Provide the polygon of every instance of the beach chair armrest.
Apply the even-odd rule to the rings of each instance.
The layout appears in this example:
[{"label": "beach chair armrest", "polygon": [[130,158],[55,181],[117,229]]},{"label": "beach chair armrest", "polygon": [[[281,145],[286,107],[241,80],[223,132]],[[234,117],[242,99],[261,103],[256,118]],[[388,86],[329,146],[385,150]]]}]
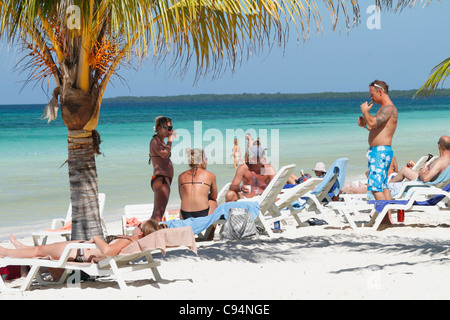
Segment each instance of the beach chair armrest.
[{"label": "beach chair armrest", "polygon": [[427,196],[445,194],[445,193],[442,189],[431,186],[427,186],[429,187],[416,187],[409,190],[406,194],[405,199],[410,199],[414,197],[416,195]]},{"label": "beach chair armrest", "polygon": [[61,218],[57,218],[52,220],[51,229],[54,230],[58,229],[64,226],[65,222],[65,220]]}]

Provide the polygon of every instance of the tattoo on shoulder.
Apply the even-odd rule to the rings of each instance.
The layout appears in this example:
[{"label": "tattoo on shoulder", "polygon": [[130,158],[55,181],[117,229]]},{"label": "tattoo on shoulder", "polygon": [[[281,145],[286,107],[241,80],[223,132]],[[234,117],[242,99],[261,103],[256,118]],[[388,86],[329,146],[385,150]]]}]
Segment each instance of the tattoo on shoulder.
[{"label": "tattoo on shoulder", "polygon": [[389,106],[384,106],[380,108],[376,115],[377,125],[378,126],[385,124],[389,119],[392,115],[393,118],[397,118],[398,116],[395,106],[391,105],[387,105]]}]

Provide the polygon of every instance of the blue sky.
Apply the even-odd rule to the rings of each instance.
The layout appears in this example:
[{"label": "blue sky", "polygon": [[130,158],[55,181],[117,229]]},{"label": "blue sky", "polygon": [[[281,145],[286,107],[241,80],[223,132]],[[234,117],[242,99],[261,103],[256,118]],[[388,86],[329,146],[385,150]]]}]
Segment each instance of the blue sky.
[{"label": "blue sky", "polygon": [[[110,83],[104,97],[129,96],[159,96],[206,93],[289,93],[365,91],[372,80],[377,79],[386,81],[392,89],[416,89],[425,81],[433,67],[450,55],[450,42],[448,38],[448,26],[450,22],[450,1],[433,3],[425,7],[419,4],[400,13],[381,12],[380,29],[369,29],[366,23],[373,13],[367,13],[366,8],[374,2],[368,0],[366,4],[361,5],[361,24],[348,31],[341,25],[341,31],[332,31],[327,12],[322,11],[323,32],[318,34],[312,29],[310,38],[305,42],[298,43],[293,34],[284,51],[277,46],[245,61],[232,74],[229,70],[215,80],[208,76],[194,83],[195,72],[191,70],[182,78],[167,73],[167,63],[156,70],[149,59],[137,70],[119,70],[119,75],[126,79],[126,85],[117,79]],[[27,75],[13,70],[18,58],[11,49],[2,44],[0,51],[0,92],[2,99],[1,104],[47,103],[48,97],[39,85],[29,84],[21,91],[22,83]],[[447,80],[444,87],[448,88],[450,82]]]}]

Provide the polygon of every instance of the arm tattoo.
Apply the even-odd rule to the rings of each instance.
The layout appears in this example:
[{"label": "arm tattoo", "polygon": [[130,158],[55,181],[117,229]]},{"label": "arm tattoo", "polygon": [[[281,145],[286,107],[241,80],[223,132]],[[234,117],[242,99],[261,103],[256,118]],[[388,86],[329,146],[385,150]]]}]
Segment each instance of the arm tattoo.
[{"label": "arm tattoo", "polygon": [[384,124],[388,121],[390,117],[394,115],[395,108],[393,105],[389,105],[380,108],[376,115],[377,126],[380,126]]}]

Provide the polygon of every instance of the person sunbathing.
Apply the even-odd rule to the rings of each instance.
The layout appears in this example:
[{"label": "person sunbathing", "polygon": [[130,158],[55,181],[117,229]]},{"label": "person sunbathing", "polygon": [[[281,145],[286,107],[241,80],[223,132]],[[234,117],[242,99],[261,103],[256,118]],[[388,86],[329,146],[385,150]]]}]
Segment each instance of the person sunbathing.
[{"label": "person sunbathing", "polygon": [[186,151],[188,158],[190,169],[180,174],[178,180],[179,193],[181,201],[181,206],[180,213],[183,219],[186,219],[191,217],[195,218],[210,215],[217,207],[216,199],[218,194],[215,174],[206,170],[207,164],[207,159],[202,149],[196,148],[192,150],[188,148]]},{"label": "person sunbathing", "polygon": [[425,165],[419,172],[413,170],[407,166],[403,167],[398,174],[389,181],[391,183],[402,182],[405,178],[409,180],[416,180],[424,182],[432,182],[436,180],[447,168],[450,164],[450,136],[441,136],[438,142],[438,146],[440,154],[440,157],[429,166]]},{"label": "person sunbathing", "polygon": [[108,236],[104,241],[100,236],[95,236],[89,241],[85,241],[77,240],[61,242],[37,246],[27,246],[20,242],[12,235],[10,235],[10,242],[14,245],[15,249],[11,249],[0,247],[0,258],[6,257],[15,258],[36,258],[49,257],[54,260],[60,259],[61,255],[68,244],[73,243],[95,243],[99,249],[72,250],[69,260],[80,262],[90,262],[95,258],[103,258],[109,256],[114,256],[120,253],[122,249],[134,242],[157,230],[168,227],[162,223],[160,226],[156,220],[148,220],[136,226],[131,236],[120,235],[114,236]]}]

